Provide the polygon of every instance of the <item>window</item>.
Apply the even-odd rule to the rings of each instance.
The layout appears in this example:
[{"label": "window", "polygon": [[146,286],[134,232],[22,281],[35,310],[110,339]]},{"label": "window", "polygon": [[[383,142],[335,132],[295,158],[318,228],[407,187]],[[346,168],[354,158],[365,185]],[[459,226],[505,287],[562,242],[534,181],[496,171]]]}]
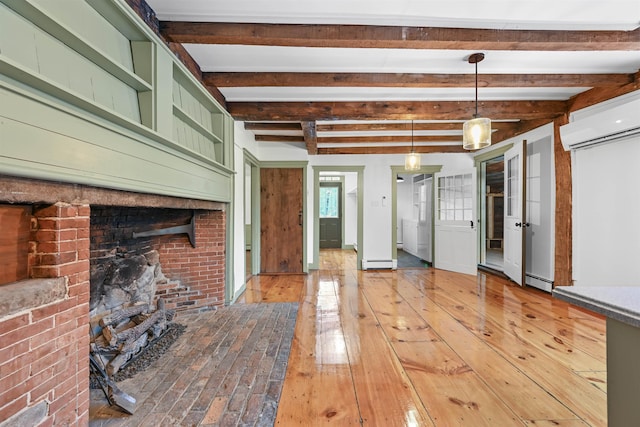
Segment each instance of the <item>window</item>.
[{"label": "window", "polygon": [[438,191],[439,205],[438,217],[440,220],[463,221],[468,221],[472,220],[472,189],[472,174],[464,174],[462,175],[457,175],[441,177],[438,180]]},{"label": "window", "polygon": [[338,211],[339,202],[338,198],[339,192],[339,187],[335,186],[320,186],[320,204],[319,202],[320,215],[319,213],[320,218],[339,218]]}]

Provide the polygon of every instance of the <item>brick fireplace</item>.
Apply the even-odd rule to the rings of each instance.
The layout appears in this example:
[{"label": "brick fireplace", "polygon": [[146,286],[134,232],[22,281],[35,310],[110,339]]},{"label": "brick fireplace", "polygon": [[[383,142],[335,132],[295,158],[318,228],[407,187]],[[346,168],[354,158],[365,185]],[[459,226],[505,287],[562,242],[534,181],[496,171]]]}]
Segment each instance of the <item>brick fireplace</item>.
[{"label": "brick fireplace", "polygon": [[[0,425],[87,425],[89,402],[89,321],[92,266],[108,259],[142,251],[155,250],[159,255],[163,273],[183,285],[178,289],[159,289],[158,293],[166,299],[167,305],[178,313],[213,309],[224,304],[226,215],[224,204],[94,188],[90,187],[0,176],[0,207],[11,213],[5,215],[0,211],[0,229],[16,243],[0,240],[2,269],[0,291]],[[160,229],[188,222],[193,214],[196,247],[182,234],[132,238],[133,232]],[[6,227],[16,229],[15,233],[4,232]]]}]

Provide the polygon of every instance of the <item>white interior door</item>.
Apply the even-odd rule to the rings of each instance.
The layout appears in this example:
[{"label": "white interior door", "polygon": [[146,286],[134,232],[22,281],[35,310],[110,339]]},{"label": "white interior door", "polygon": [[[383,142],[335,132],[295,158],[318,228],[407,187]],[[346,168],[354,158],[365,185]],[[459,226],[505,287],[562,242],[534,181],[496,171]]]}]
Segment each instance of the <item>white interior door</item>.
[{"label": "white interior door", "polygon": [[526,158],[526,142],[518,142],[504,154],[505,171],[504,176],[504,201],[505,205],[504,212],[504,273],[517,284],[523,286],[524,268],[524,234],[527,226],[524,206],[526,182],[525,178]]},{"label": "white interior door", "polygon": [[436,201],[435,230],[435,267],[446,270],[475,275],[477,274],[477,235],[476,212],[476,168],[469,170],[435,174],[437,188]]}]

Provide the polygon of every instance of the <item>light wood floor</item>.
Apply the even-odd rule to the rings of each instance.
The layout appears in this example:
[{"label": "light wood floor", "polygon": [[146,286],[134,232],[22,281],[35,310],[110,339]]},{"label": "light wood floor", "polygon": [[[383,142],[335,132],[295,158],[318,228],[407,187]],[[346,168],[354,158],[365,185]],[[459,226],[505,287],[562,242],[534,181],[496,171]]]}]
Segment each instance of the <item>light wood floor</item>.
[{"label": "light wood floor", "polygon": [[399,426],[606,426],[606,368],[605,319],[552,298],[549,294],[530,288],[522,289],[503,279],[481,273],[476,277],[429,268],[397,271],[356,271],[354,251],[322,250],[319,269],[306,276],[253,276],[241,301],[300,301],[294,340],[276,420],[279,426],[344,425]]}]

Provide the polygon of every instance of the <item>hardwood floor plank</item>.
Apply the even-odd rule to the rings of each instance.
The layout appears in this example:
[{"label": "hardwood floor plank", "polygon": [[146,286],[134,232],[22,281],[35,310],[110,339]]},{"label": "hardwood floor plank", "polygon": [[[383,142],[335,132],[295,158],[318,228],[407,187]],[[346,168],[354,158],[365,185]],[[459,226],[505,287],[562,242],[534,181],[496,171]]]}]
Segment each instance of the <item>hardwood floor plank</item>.
[{"label": "hardwood floor plank", "polygon": [[599,389],[606,393],[607,391],[607,371],[584,371],[575,373],[579,375],[586,379]]},{"label": "hardwood floor plank", "polygon": [[427,341],[440,341],[441,339],[432,329],[404,299],[398,294],[396,290],[390,287],[388,281],[381,277],[373,277],[368,280],[368,286],[362,287],[362,291],[382,328],[390,341],[410,342]]},{"label": "hardwood floor plank", "polygon": [[447,272],[437,274],[438,285],[429,297],[479,337],[486,341],[498,352],[528,376],[532,378],[582,419],[595,426],[606,425],[606,394],[598,390],[598,394],[593,392],[594,387],[586,380],[552,358],[544,351],[528,342],[520,335],[508,327],[502,327],[509,322],[504,319],[505,315],[499,308],[491,308],[491,306],[477,301],[478,297],[473,295],[471,287],[462,292],[452,290],[450,285],[456,281],[463,282],[469,278],[452,276]]},{"label": "hardwood floor plank", "polygon": [[526,426],[543,427],[585,427],[589,425],[584,422],[579,420],[575,420],[571,419],[572,420],[540,420],[526,421]]},{"label": "hardwood floor plank", "polygon": [[[529,292],[518,292],[515,298],[515,292],[506,287],[496,278],[487,277],[479,279],[481,283],[486,283],[487,296],[492,297],[499,295],[504,296],[504,305],[509,308],[514,302],[519,309],[521,315],[542,329],[606,364],[606,351],[605,340],[606,334],[604,317],[593,313],[589,313],[584,310],[564,304],[539,290],[528,288]],[[554,316],[550,318],[549,313],[553,312]]]},{"label": "hardwood floor plank", "polygon": [[515,414],[504,404],[464,361],[444,342],[395,342],[393,345],[400,360],[436,425],[512,426],[523,424]]},{"label": "hardwood floor plank", "polygon": [[[340,286],[341,278],[337,277],[336,284],[341,295],[342,311],[342,321],[346,330],[351,329],[347,326],[351,324],[358,327],[358,342],[349,346],[349,356],[360,412],[365,425],[400,426],[412,425],[421,426],[434,426],[419,397],[412,386],[407,374],[398,360],[374,313],[356,284]],[[356,289],[355,293],[349,290]]]},{"label": "hardwood floor plank", "polygon": [[350,367],[346,355],[346,342],[334,329],[339,323],[335,294],[332,300],[328,292],[320,286],[315,286],[300,304],[294,337],[284,384],[277,412],[276,425],[288,426],[295,425],[360,425],[360,416],[356,399]]},{"label": "hardwood floor plank", "polygon": [[439,336],[462,358],[522,420],[533,420],[578,419],[575,415],[537,384],[496,352],[485,342],[476,336],[436,304],[424,304],[425,297],[413,284],[400,278],[397,285],[397,291],[411,306],[422,305],[418,312]]},{"label": "hardwood floor plank", "polygon": [[[440,281],[437,289],[445,291],[444,295],[448,296],[457,291],[455,297],[451,297],[450,302],[452,309],[459,309],[460,302],[464,302],[464,307],[473,309],[477,312],[495,319],[501,318],[501,326],[520,339],[525,341],[536,347],[563,365],[575,371],[583,371],[590,370],[599,371],[606,370],[606,364],[604,351],[600,358],[595,358],[573,346],[567,340],[539,328],[535,321],[522,313],[522,305],[517,305],[504,298],[487,298],[488,291],[483,288],[472,287],[471,278],[466,283],[458,279],[452,281],[449,276],[445,279]],[[549,320],[552,310],[545,315]],[[506,288],[505,292],[512,291]]]}]

